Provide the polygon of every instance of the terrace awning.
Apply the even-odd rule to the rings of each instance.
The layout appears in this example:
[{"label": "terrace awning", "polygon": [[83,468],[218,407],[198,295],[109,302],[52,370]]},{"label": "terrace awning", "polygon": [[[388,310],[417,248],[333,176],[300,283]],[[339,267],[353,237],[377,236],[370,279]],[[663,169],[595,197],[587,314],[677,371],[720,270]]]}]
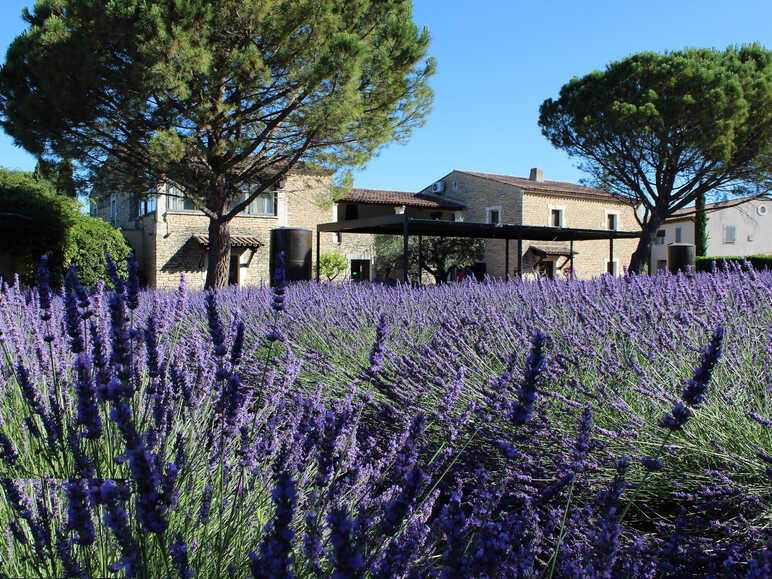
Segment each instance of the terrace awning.
[{"label": "terrace awning", "polygon": [[[253,249],[257,249],[263,246],[265,244],[261,240],[253,236],[247,236],[231,235],[231,247],[236,248]],[[200,234],[195,234],[190,236],[203,247],[208,249],[209,245],[209,239],[208,235]]]},{"label": "terrace awning", "polygon": [[518,272],[522,273],[521,268],[522,251],[521,246],[522,240],[553,242],[570,242],[570,249],[568,255],[573,263],[573,241],[610,240],[610,262],[613,262],[613,243],[615,239],[631,239],[640,237],[640,232],[596,229],[546,227],[509,224],[496,224],[473,222],[434,220],[410,217],[406,214],[397,214],[377,217],[326,223],[317,225],[317,280],[319,276],[319,237],[321,232],[403,235],[403,263],[404,277],[406,282],[408,265],[407,253],[409,235],[448,237],[462,237],[482,239],[506,239],[506,262],[507,280],[509,276],[509,240],[518,240]]}]

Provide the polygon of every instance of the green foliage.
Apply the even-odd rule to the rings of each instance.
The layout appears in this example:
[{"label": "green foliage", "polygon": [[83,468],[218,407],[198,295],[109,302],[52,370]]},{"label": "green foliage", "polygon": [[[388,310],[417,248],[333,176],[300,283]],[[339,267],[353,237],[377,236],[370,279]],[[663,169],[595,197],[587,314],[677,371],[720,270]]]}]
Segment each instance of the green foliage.
[{"label": "green foliage", "polygon": [[348,261],[346,256],[336,251],[329,251],[321,254],[319,264],[321,274],[327,278],[327,281],[332,281],[342,274],[346,272],[348,268]]},{"label": "green foliage", "polygon": [[[160,180],[169,180],[220,226],[239,213],[262,192],[275,186],[297,164],[330,170],[364,165],[383,143],[407,138],[429,111],[433,95],[426,81],[435,69],[427,54],[430,35],[413,24],[410,0],[304,0],[221,0],[214,2],[39,0],[25,18],[31,27],[13,41],[0,74],[0,112],[5,130],[22,146],[34,153],[74,159],[88,169],[95,183],[123,176],[132,187],[117,188],[142,193]],[[228,255],[218,235],[212,235],[207,286],[227,284]],[[239,204],[244,184],[258,184]]]},{"label": "green foliage", "polygon": [[700,193],[696,199],[695,208],[696,212],[695,217],[695,234],[696,256],[705,256],[707,252],[708,239],[707,230],[707,216],[705,210],[705,193]]},{"label": "green foliage", "polygon": [[64,252],[64,261],[66,266],[72,263],[76,265],[79,277],[84,286],[88,287],[96,284],[98,280],[103,279],[110,285],[109,277],[106,273],[106,254],[110,254],[111,258],[117,266],[120,275],[125,278],[127,274],[126,269],[126,261],[131,249],[121,232],[105,221],[87,216],[79,216],[70,230]]},{"label": "green foliage", "polygon": [[22,172],[0,169],[0,249],[11,256],[22,283],[31,285],[35,282],[37,266],[42,255],[48,253],[51,272],[51,283],[55,286],[61,283],[64,259],[64,249],[71,228],[79,216],[75,201],[57,194],[49,183],[36,181],[32,174]]},{"label": "green foliage", "polygon": [[695,269],[698,271],[712,271],[714,266],[719,270],[727,267],[731,262],[740,265],[743,269],[747,269],[745,262],[749,262],[754,269],[759,270],[768,269],[772,270],[772,254],[766,255],[737,256],[715,257],[696,257]]},{"label": "green foliage", "polygon": [[648,259],[649,248],[661,223],[675,211],[694,202],[697,196],[710,191],[734,189],[738,184],[760,181],[769,174],[772,137],[772,53],[757,44],[723,50],[692,49],[660,54],[648,52],[633,55],[564,85],[557,100],[549,99],[541,105],[539,124],[543,133],[553,145],[582,160],[582,167],[615,193],[643,207],[641,240],[629,267],[637,272]]},{"label": "green foliage", "polygon": [[46,180],[51,183],[58,194],[64,195],[73,198],[77,198],[77,188],[73,172],[73,164],[71,160],[50,161],[39,157],[33,174],[36,181]]},{"label": "green foliage", "polygon": [[[485,246],[484,240],[467,238],[445,237],[426,237],[421,240],[421,260],[423,264],[423,270],[431,274],[437,284],[446,281],[448,271],[453,267],[461,268],[470,266],[482,258]],[[387,278],[392,270],[401,269],[403,265],[403,240],[401,236],[383,235],[377,235],[375,239],[377,262],[379,268]],[[419,258],[419,238],[411,237],[408,244],[408,253],[409,269],[416,268],[411,275],[417,278]]]}]

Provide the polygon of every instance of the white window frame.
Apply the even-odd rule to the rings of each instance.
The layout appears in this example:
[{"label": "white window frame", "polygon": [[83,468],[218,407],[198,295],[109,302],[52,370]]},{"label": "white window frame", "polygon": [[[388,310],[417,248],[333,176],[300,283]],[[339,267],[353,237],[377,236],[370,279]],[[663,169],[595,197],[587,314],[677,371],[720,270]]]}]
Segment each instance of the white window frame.
[{"label": "white window frame", "polygon": [[[613,276],[619,276],[619,262],[618,258],[613,258]],[[609,273],[608,270],[609,259],[604,257],[604,263],[603,274]]]},{"label": "white window frame", "polygon": [[[655,238],[654,245],[662,246],[666,245],[667,230],[663,229],[659,229],[656,234]],[[659,235],[661,231],[662,235]]]},{"label": "white window frame", "polygon": [[502,205],[494,206],[486,207],[486,223],[491,224],[495,224],[491,220],[491,214],[494,210],[498,212],[498,222],[494,225],[499,225],[503,223]]},{"label": "white window frame", "polygon": [[548,208],[548,212],[547,219],[548,227],[556,227],[552,223],[552,217],[553,211],[560,211],[560,223],[559,228],[567,228],[566,215],[566,210],[565,206],[557,206],[549,205]]},{"label": "white window frame", "polygon": [[621,212],[616,210],[604,210],[604,218],[603,229],[608,229],[608,219],[609,215],[613,215],[616,217],[615,222],[616,227],[615,231],[619,231],[621,223]]},{"label": "white window frame", "polygon": [[[722,240],[723,244],[736,244],[737,236],[737,229],[736,225],[732,224],[724,224],[722,231]],[[728,240],[727,232],[730,227],[733,233],[732,240]]]}]

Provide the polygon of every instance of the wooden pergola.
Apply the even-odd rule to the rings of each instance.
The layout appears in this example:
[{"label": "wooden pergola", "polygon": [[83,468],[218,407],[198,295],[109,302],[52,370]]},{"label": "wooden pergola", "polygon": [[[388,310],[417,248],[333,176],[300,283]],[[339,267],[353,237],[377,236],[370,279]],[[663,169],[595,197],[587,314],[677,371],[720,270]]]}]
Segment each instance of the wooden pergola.
[{"label": "wooden pergola", "polygon": [[[408,241],[410,235],[421,237],[462,237],[482,239],[505,239],[505,259],[506,279],[509,280],[509,241],[517,241],[517,271],[522,277],[522,241],[570,242],[570,265],[573,276],[574,241],[609,240],[609,262],[614,262],[614,239],[630,239],[640,237],[640,232],[627,231],[499,224],[436,220],[410,217],[406,214],[395,214],[377,217],[318,224],[316,234],[316,279],[319,280],[320,234],[324,232],[366,234],[403,235],[403,279],[407,282],[408,262]],[[419,262],[422,255],[419,250]]]}]

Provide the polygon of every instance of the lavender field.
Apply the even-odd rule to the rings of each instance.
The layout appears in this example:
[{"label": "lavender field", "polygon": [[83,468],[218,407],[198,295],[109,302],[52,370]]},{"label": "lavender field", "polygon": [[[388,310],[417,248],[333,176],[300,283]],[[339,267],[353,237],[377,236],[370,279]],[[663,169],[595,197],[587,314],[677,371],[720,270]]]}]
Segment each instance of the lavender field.
[{"label": "lavender field", "polygon": [[0,298],[0,328],[3,348],[0,387],[0,463],[4,501],[0,502],[0,577],[614,577],[766,577],[772,575],[772,407],[772,272],[739,271],[567,281],[464,283],[418,289],[360,284],[329,286],[307,283],[267,288],[233,288],[214,295],[194,291],[140,292],[134,279],[87,293],[70,272],[62,296],[48,289],[43,269],[39,288],[5,287]]}]

